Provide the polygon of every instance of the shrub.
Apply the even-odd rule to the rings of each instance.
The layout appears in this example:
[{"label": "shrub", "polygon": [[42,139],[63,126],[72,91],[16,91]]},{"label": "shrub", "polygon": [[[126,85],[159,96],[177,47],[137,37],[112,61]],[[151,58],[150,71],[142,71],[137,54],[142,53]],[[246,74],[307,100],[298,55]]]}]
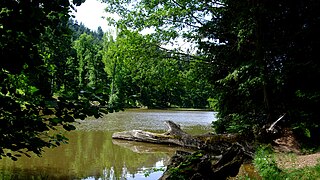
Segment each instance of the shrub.
[{"label": "shrub", "polygon": [[272,149],[268,146],[261,146],[261,147],[257,149],[254,160],[254,165],[263,179],[280,179],[282,171],[278,167],[275,160]]}]

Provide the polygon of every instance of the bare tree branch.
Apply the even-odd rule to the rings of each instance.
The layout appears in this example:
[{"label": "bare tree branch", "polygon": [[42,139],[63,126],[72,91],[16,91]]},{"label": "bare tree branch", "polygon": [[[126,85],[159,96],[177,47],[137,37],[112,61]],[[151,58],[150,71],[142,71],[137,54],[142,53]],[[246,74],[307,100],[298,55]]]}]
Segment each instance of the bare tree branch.
[{"label": "bare tree branch", "polygon": [[277,120],[273,123],[271,125],[267,130],[269,132],[273,131],[274,128],[277,122],[278,123],[286,114],[286,113],[281,116],[282,117],[277,118],[279,119]]}]

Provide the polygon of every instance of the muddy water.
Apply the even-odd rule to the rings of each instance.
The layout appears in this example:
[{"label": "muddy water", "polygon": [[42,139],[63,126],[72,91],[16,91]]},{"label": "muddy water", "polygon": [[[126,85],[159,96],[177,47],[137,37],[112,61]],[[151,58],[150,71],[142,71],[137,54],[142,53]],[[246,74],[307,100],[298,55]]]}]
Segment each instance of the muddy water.
[{"label": "muddy water", "polygon": [[[158,179],[163,173],[160,169],[164,169],[170,158],[179,147],[175,147],[167,145],[158,145],[117,140],[112,140],[111,136],[113,132],[126,130],[139,129],[158,132],[165,131],[164,121],[171,120],[181,125],[183,129],[192,134],[198,134],[209,131],[211,122],[215,119],[214,112],[202,111],[175,111],[153,110],[127,110],[127,111],[109,114],[102,118],[98,119],[88,119],[77,123],[77,130],[65,134],[70,139],[69,144],[65,144],[57,148],[46,150],[42,157],[31,157],[33,158],[22,157],[16,162],[9,159],[4,159],[0,160],[0,179],[87,179],[152,179]],[[154,168],[159,170],[154,172]]]}]

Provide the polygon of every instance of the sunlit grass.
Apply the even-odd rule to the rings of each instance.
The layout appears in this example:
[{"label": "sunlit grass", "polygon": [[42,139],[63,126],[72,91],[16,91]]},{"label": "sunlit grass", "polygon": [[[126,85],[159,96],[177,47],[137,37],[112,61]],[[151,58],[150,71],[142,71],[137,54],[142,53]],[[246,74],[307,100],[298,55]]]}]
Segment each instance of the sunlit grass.
[{"label": "sunlit grass", "polygon": [[[263,179],[267,179],[280,180],[284,179],[293,180],[297,179],[302,180],[315,180],[320,179],[320,164],[319,159],[317,164],[313,166],[308,166],[301,168],[287,168],[283,167],[279,168],[278,164],[276,162],[275,158],[275,154],[271,149],[269,146],[263,146],[257,150],[256,155],[254,159],[254,165],[257,170],[262,178]],[[288,160],[289,162],[293,162],[296,160],[297,156],[293,154],[281,154],[283,157],[282,161],[283,160]]]}]

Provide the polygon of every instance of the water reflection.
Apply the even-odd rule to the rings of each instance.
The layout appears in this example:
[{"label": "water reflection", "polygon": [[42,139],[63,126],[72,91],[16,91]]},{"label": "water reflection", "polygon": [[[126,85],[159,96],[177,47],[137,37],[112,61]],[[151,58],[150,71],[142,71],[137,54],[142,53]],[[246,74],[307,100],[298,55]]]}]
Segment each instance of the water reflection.
[{"label": "water reflection", "polygon": [[168,145],[154,144],[139,142],[130,141],[114,139],[112,141],[114,145],[116,145],[130,150],[135,153],[165,153],[174,154],[176,150],[193,151],[190,149],[188,149],[173,145]]},{"label": "water reflection", "polygon": [[[160,130],[164,129],[163,121],[166,120],[180,121],[183,127],[189,129],[189,131],[195,133],[206,130],[209,127],[213,117],[202,120],[208,115],[204,112],[206,115],[199,114],[201,121],[199,120],[196,112],[186,115],[187,112],[181,113],[169,112],[169,114],[162,112],[158,116],[154,110],[145,117],[139,112],[124,112],[108,115],[105,119],[91,120],[84,121],[79,125],[79,130],[67,133],[66,136],[70,139],[69,143],[53,149],[47,149],[42,157],[31,157],[33,158],[23,157],[16,162],[9,159],[4,159],[0,160],[0,179],[82,179],[157,179],[161,176],[162,172],[157,172],[151,173],[149,177],[144,176],[149,169],[165,167],[170,158],[178,148],[166,145],[158,145],[117,140],[112,140],[111,136],[113,132],[131,129]],[[186,120],[186,119],[194,118],[198,120]],[[183,119],[188,122],[186,124]]]},{"label": "water reflection", "polygon": [[[135,177],[136,174],[141,174],[141,168],[150,168],[155,167],[161,162],[164,166],[174,152],[172,148],[168,150],[164,147],[159,147],[156,153],[146,153],[148,150],[141,149],[144,146],[140,146],[140,151],[139,153],[133,151],[129,148],[116,145],[113,145],[110,132],[93,131],[84,133],[80,131],[76,131],[67,134],[70,139],[70,143],[54,149],[49,149],[44,153],[43,157],[34,157],[30,158],[24,157],[15,162],[9,159],[3,159],[0,164],[1,174],[0,179],[86,179],[87,177],[109,179],[128,179],[128,177]],[[146,149],[148,148],[146,143]]]}]

